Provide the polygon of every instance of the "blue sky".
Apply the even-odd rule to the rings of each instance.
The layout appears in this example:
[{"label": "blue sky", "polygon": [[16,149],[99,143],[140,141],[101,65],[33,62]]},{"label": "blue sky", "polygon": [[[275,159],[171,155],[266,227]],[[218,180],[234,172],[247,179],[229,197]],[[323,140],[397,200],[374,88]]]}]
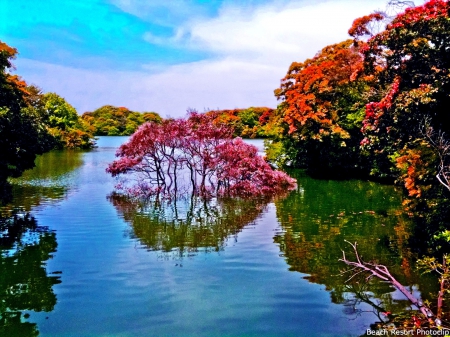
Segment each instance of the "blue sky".
[{"label": "blue sky", "polygon": [[19,54],[15,62],[16,72],[28,82],[38,85],[44,90],[59,93],[81,113],[93,110],[105,104],[124,106],[137,111],[155,111],[164,116],[183,116],[189,107],[199,110],[212,109],[244,108],[251,106],[276,106],[273,90],[278,87],[280,79],[284,76],[291,62],[300,61],[312,56],[324,46],[347,39],[347,30],[355,18],[385,8],[386,0],[327,0],[316,1],[294,0],[160,0],[1,0],[0,5],[0,40],[18,49]]}]

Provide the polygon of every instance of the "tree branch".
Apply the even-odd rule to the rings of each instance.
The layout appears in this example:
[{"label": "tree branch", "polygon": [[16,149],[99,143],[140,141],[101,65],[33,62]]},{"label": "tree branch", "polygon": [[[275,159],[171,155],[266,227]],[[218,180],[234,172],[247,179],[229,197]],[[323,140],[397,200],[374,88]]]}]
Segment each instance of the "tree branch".
[{"label": "tree branch", "polygon": [[[352,246],[356,258],[356,262],[348,260],[346,256],[345,251],[342,251],[343,257],[339,260],[350,266],[358,268],[365,272],[369,273],[369,277],[374,276],[384,281],[388,282],[400,291],[412,304],[416,306],[427,319],[432,323],[432,319],[436,317],[432,311],[428,307],[423,305],[422,301],[418,299],[409,291],[398,281],[393,277],[386,266],[379,264],[363,262],[357,250],[357,243],[355,242],[354,244],[346,240],[345,241]],[[351,279],[354,275],[347,280],[347,281]]]}]

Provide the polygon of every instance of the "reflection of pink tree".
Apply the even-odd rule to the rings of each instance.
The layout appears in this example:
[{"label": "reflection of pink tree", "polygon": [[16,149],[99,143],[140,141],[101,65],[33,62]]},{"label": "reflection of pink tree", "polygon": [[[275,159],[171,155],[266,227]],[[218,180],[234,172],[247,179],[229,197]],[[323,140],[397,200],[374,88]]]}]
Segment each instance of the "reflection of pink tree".
[{"label": "reflection of pink tree", "polygon": [[[239,195],[243,196],[272,194],[279,191],[292,189],[295,185],[295,181],[283,172],[273,170],[257,153],[257,148],[243,142],[240,138],[232,139],[232,129],[228,126],[214,123],[214,116],[190,112],[188,119],[166,120],[160,124],[150,122],[141,126],[130,139],[128,143],[122,145],[116,154],[119,158],[109,165],[107,171],[114,176],[127,173],[137,173],[137,182],[135,186],[126,188],[126,192],[136,195],[176,195],[181,188],[191,188],[194,194],[203,195]],[[187,178],[188,182],[180,185],[180,178]]]}]

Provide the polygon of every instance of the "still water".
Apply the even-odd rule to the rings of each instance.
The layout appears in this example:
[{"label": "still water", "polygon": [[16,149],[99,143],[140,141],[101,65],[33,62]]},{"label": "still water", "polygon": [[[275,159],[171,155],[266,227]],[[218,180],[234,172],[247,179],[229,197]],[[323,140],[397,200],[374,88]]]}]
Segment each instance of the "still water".
[{"label": "still water", "polygon": [[16,230],[4,231],[0,244],[0,335],[38,336],[360,336],[373,323],[379,321],[372,304],[380,304],[386,309],[407,306],[402,297],[386,285],[355,289],[344,284],[346,278],[339,275],[341,250],[349,248],[344,240],[357,241],[365,255],[376,257],[406,277],[402,281],[413,285],[416,281],[409,265],[409,253],[403,242],[408,238],[407,223],[400,211],[400,195],[393,187],[360,181],[316,181],[296,171],[289,172],[298,179],[298,188],[287,196],[266,200],[213,200],[207,203],[191,198],[174,203],[157,205],[129,200],[113,195],[115,180],[104,172],[125,137],[100,137],[97,149],[88,152],[62,151],[45,154],[36,160],[37,167],[14,181],[14,201],[2,209],[3,221],[0,225],[0,235],[6,223]]}]

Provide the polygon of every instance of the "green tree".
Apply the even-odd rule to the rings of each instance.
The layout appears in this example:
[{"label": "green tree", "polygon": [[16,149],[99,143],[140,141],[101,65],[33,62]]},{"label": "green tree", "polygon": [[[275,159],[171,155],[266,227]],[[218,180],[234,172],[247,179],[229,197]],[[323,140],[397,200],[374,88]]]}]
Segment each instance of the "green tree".
[{"label": "green tree", "polygon": [[11,61],[17,54],[17,50],[0,41],[0,194],[3,201],[8,198],[10,191],[10,187],[7,181],[7,177],[16,177],[21,175],[23,171],[33,167],[35,156],[51,149],[46,129],[40,116],[27,109],[28,105],[27,100],[30,96],[25,82],[16,75],[11,75],[9,71],[13,68]]},{"label": "green tree", "polygon": [[93,134],[90,132],[89,127],[77,113],[74,107],[68,103],[65,99],[55,93],[46,93],[41,96],[42,106],[43,111],[40,113],[44,114],[49,133],[55,138],[56,146],[60,148],[90,148],[94,146],[93,138]]},{"label": "green tree", "polygon": [[141,113],[132,111],[124,107],[117,107],[109,105],[105,105],[92,112],[87,112],[82,115],[82,119],[88,126],[95,136],[124,136],[133,134],[139,126],[146,122],[154,122],[159,123],[163,120],[156,112],[147,112]]}]

